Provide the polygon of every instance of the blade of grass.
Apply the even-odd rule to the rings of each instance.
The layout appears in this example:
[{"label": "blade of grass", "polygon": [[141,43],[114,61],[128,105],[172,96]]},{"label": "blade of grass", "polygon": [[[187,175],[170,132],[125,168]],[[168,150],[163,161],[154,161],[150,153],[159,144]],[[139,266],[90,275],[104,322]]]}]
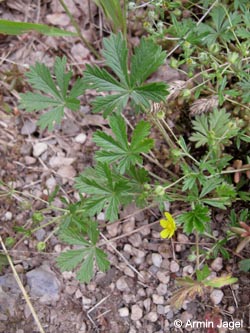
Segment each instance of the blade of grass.
[{"label": "blade of grass", "polygon": [[18,35],[32,31],[35,31],[45,35],[57,37],[62,36],[77,36],[77,34],[76,33],[57,28],[48,26],[44,24],[30,23],[11,21],[0,19],[0,33],[10,35]]}]

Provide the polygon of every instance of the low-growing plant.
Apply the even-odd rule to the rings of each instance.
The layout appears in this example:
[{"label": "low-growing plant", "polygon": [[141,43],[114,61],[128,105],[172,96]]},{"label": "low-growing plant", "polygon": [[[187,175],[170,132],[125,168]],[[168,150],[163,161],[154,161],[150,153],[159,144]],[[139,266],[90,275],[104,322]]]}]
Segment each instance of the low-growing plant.
[{"label": "low-growing plant", "polygon": [[[56,59],[54,70],[56,84],[46,65],[36,64],[26,75],[33,88],[44,93],[28,93],[21,95],[21,107],[29,111],[41,110],[47,107],[52,109],[41,116],[38,123],[42,127],[52,129],[55,123],[59,123],[64,115],[65,106],[77,111],[80,104],[77,98],[87,89],[94,89],[98,92],[113,92],[104,96],[97,96],[92,103],[94,112],[102,112],[108,118],[112,136],[100,130],[95,132],[93,140],[99,148],[95,155],[95,165],[87,169],[76,178],[75,186],[83,196],[79,202],[73,205],[68,205],[69,212],[65,217],[59,231],[61,239],[72,245],[82,246],[81,249],[67,251],[59,256],[58,263],[63,270],[71,270],[76,267],[80,267],[77,276],[81,281],[89,282],[94,273],[94,261],[100,270],[105,271],[109,266],[106,255],[98,246],[99,231],[95,217],[103,210],[107,223],[119,219],[119,209],[133,202],[139,207],[146,207],[152,204],[158,204],[163,213],[164,201],[182,201],[187,203],[185,211],[177,216],[176,220],[186,233],[202,234],[211,232],[211,207],[225,209],[241,197],[229,176],[232,171],[227,169],[233,156],[224,152],[230,141],[239,135],[239,127],[231,121],[229,113],[224,109],[215,108],[211,113],[196,116],[192,123],[193,132],[189,139],[189,143],[182,137],[177,138],[165,119],[162,109],[168,93],[167,86],[164,82],[146,83],[146,79],[163,64],[166,54],[152,40],[143,38],[131,57],[129,66],[127,45],[121,34],[104,39],[103,55],[108,69],[87,65],[82,77],[69,89],[72,72],[65,72],[66,59]],[[181,169],[178,179],[168,179],[160,181],[157,175],[145,169],[142,154],[147,157],[155,143],[150,137],[151,123],[161,132],[171,152],[174,163],[179,164]],[[142,114],[147,120],[140,120],[133,130],[128,129],[125,117],[122,113],[128,103]],[[202,148],[199,158],[192,157],[192,143],[196,149]],[[152,112],[153,103],[160,103],[157,111]],[[162,178],[168,176],[162,170]]]}]

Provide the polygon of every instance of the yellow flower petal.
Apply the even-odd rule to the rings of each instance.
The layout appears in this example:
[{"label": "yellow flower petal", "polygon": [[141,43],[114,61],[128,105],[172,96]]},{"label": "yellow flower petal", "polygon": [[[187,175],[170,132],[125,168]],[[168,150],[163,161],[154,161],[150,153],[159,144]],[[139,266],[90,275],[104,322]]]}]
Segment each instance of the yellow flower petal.
[{"label": "yellow flower petal", "polygon": [[164,212],[164,214],[166,218],[169,222],[174,223],[174,220],[172,216],[169,212]]},{"label": "yellow flower petal", "polygon": [[167,229],[163,229],[165,230],[162,230],[160,234],[161,238],[166,239],[164,238],[169,238],[169,233]]},{"label": "yellow flower petal", "polygon": [[160,222],[160,226],[161,224],[162,228],[167,228],[168,224],[168,221],[164,219],[161,219]]}]

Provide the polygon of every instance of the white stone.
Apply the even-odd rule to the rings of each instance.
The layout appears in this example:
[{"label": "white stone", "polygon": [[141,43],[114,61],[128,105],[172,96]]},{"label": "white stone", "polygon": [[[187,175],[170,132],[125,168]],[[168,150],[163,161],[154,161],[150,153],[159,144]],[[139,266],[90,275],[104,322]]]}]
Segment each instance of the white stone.
[{"label": "white stone", "polygon": [[152,295],[153,303],[154,303],[158,305],[161,304],[161,305],[164,304],[164,297],[160,295],[154,294]]},{"label": "white stone", "polygon": [[158,318],[158,316],[156,312],[149,312],[146,316],[145,318],[151,322],[156,322]]},{"label": "white stone", "polygon": [[193,272],[194,271],[193,266],[189,265],[188,265],[184,267],[183,270],[183,276],[191,275]]},{"label": "white stone", "polygon": [[135,218],[133,217],[131,217],[128,221],[124,222],[123,229],[123,233],[126,233],[124,234],[132,232],[135,228]]},{"label": "white stone", "polygon": [[121,308],[118,310],[120,317],[128,317],[129,315],[129,309],[125,307]]},{"label": "white stone", "polygon": [[81,133],[77,135],[74,139],[74,141],[78,143],[83,144],[85,143],[87,139],[87,135],[85,133]]},{"label": "white stone", "polygon": [[220,304],[221,300],[222,301],[224,294],[221,290],[216,289],[214,290],[213,290],[210,296],[210,298],[214,305],[216,305]]},{"label": "white stone", "polygon": [[162,261],[163,259],[161,255],[157,253],[153,253],[152,256],[152,261],[153,265],[157,267],[161,267]]},{"label": "white stone", "polygon": [[167,285],[165,284],[160,283],[156,289],[158,294],[162,296],[164,296],[167,292]]},{"label": "white stone", "polygon": [[36,159],[34,157],[30,156],[25,156],[24,159],[26,165],[32,165],[36,163]]},{"label": "white stone", "polygon": [[178,234],[177,238],[178,242],[182,243],[183,244],[187,244],[189,241],[188,237],[186,235],[182,234]]},{"label": "white stone", "polygon": [[49,165],[53,168],[58,168],[64,166],[68,166],[72,164],[75,160],[75,158],[68,158],[63,156],[57,155],[59,156],[52,156],[49,161]]},{"label": "white stone", "polygon": [[90,305],[92,303],[92,299],[89,298],[84,296],[83,294],[82,299],[82,304],[85,305]]},{"label": "white stone", "polygon": [[105,221],[105,214],[102,212],[100,212],[97,216],[97,220],[100,221]]},{"label": "white stone", "polygon": [[131,245],[129,244],[125,244],[123,250],[127,253],[131,255],[133,255],[133,249]]},{"label": "white stone", "polygon": [[180,267],[178,263],[175,261],[171,261],[170,266],[170,271],[173,273],[178,272]]},{"label": "white stone", "polygon": [[33,155],[34,157],[38,157],[42,154],[48,149],[48,145],[46,143],[42,142],[39,142],[35,144],[33,148]]},{"label": "white stone", "polygon": [[116,282],[116,286],[118,290],[122,291],[126,291],[130,290],[130,289],[125,278],[126,277],[120,277]]},{"label": "white stone", "polygon": [[46,180],[46,185],[49,190],[52,191],[55,189],[57,183],[54,177],[52,176]]},{"label": "white stone", "polygon": [[156,275],[160,282],[165,283],[163,284],[167,284],[169,282],[170,278],[169,274],[168,273],[164,271],[165,272],[159,271],[156,273]]},{"label": "white stone", "polygon": [[144,307],[146,311],[146,312],[150,311],[151,301],[151,300],[152,299],[148,298],[144,300],[143,303]]},{"label": "white stone", "polygon": [[220,257],[218,257],[212,262],[211,267],[214,270],[212,271],[219,272],[223,267],[223,259]]},{"label": "white stone", "polygon": [[111,223],[107,225],[106,227],[108,234],[112,237],[114,237],[118,234],[119,230],[119,226],[120,228],[119,224],[115,223],[113,224]]},{"label": "white stone", "polygon": [[233,314],[235,311],[235,307],[233,306],[229,306],[228,309],[227,309],[230,314]]},{"label": "white stone", "polygon": [[131,308],[131,320],[136,321],[142,318],[143,314],[143,312],[141,308],[137,305],[133,305]]},{"label": "white stone", "polygon": [[71,179],[75,177],[76,176],[76,172],[74,168],[73,167],[69,165],[70,166],[62,166],[57,172],[62,178],[67,179]]},{"label": "white stone", "polygon": [[13,215],[12,214],[10,211],[7,211],[4,216],[4,217],[6,221],[10,221],[11,220]]}]

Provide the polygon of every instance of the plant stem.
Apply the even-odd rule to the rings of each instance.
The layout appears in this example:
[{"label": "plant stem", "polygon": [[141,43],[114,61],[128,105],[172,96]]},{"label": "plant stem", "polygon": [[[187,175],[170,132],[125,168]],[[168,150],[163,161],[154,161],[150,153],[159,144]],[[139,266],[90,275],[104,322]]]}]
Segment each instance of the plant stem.
[{"label": "plant stem", "polygon": [[198,271],[200,263],[199,258],[199,235],[197,231],[196,231],[195,235],[196,239],[196,268]]},{"label": "plant stem", "polygon": [[78,24],[71,13],[66,4],[64,1],[65,0],[59,0],[60,3],[68,16],[78,35],[82,42],[91,52],[97,59],[100,59],[100,55],[99,54],[87,39],[83,36],[79,26]]}]

